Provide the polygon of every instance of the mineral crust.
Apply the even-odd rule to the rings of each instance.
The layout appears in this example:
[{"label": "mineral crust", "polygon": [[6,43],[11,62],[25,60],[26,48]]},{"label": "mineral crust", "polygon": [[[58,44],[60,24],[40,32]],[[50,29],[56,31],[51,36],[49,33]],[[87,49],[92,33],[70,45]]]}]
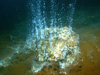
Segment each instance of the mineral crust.
[{"label": "mineral crust", "polygon": [[[38,52],[37,58],[38,60],[38,62],[42,62],[42,65],[44,61],[44,63],[53,62],[59,62],[59,64],[60,68],[64,69],[65,68],[72,64],[76,59],[77,55],[80,53],[79,48],[79,36],[73,31],[71,30],[73,29],[66,27],[62,27],[64,28],[51,28],[39,29],[38,32],[38,37],[37,34],[34,34],[35,37],[30,40],[33,41],[32,45],[30,47],[28,46],[30,50],[33,50]],[[31,69],[33,70],[31,71],[35,72],[36,67]],[[35,66],[34,64],[33,67]],[[40,66],[39,68],[41,68]],[[38,72],[37,70],[36,72]]]}]

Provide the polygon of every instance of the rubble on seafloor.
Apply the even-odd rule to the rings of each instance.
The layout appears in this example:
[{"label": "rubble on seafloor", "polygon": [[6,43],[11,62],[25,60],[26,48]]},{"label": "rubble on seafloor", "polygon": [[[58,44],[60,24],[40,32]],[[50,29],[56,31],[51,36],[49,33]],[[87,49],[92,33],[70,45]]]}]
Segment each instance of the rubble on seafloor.
[{"label": "rubble on seafloor", "polygon": [[[33,33],[34,36],[30,37],[26,40],[26,44],[25,44],[23,49],[21,49],[22,50],[24,51],[20,51],[20,49],[20,47],[18,51],[22,52],[24,52],[26,54],[29,52],[35,51],[32,53],[35,53],[36,51],[35,58],[36,60],[33,59],[32,62],[33,63],[32,66],[31,70],[33,73],[37,73],[37,72],[41,71],[41,69],[45,66],[51,65],[52,62],[57,62],[59,63],[59,67],[62,69],[67,69],[65,68],[73,64],[73,62],[78,58],[76,57],[80,54],[79,45],[79,37],[73,30],[72,32],[72,28],[65,27],[61,28],[56,28],[58,27],[54,28],[55,27],[51,28],[38,29],[37,32]],[[12,63],[10,63],[10,61],[14,61],[12,60],[13,56],[12,57],[8,62],[8,58],[7,58],[4,60],[1,60],[0,62],[0,66],[6,67],[7,66]],[[20,53],[16,53],[12,55],[18,54]],[[7,62],[6,60],[7,59]]]},{"label": "rubble on seafloor", "polygon": [[[79,36],[73,31],[71,30],[73,29],[66,27],[62,27],[64,28],[51,28],[39,29],[38,31],[38,36],[39,34],[38,38],[36,37],[32,38],[32,37],[28,40],[32,41],[31,45],[26,45],[27,49],[30,50],[34,50],[38,52],[37,58],[38,60],[39,61],[35,62],[36,63],[39,62],[41,63],[37,64],[35,64],[34,65],[34,61],[33,64],[32,70],[33,74],[35,72],[42,71],[40,70],[44,67],[43,66],[47,65],[48,62],[50,65],[50,62],[59,62],[59,65],[61,69],[64,69],[70,65],[75,61],[77,56],[80,52],[79,47]],[[37,34],[34,34],[35,37]]]}]

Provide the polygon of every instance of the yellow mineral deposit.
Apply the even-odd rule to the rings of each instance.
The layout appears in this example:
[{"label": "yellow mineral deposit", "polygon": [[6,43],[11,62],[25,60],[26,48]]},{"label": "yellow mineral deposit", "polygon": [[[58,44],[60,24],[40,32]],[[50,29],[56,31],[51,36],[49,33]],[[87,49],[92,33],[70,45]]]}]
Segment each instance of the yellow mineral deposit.
[{"label": "yellow mineral deposit", "polygon": [[[44,36],[46,36],[42,39],[38,40],[38,45],[37,49],[38,53],[38,59],[39,61],[37,62],[41,62],[42,60],[42,64],[44,62],[48,63],[49,62],[57,62],[55,61],[59,62],[60,69],[61,68],[63,68],[64,69],[73,63],[76,59],[78,54],[80,53],[78,43],[79,45],[79,38],[76,33],[72,31],[73,30],[67,27],[63,27],[65,28],[48,28],[40,30],[39,31],[43,33],[40,33]],[[37,72],[39,71],[35,71],[33,72]],[[34,64],[33,67],[35,66]],[[41,68],[40,66],[39,68]],[[38,70],[38,67],[37,68]]]}]

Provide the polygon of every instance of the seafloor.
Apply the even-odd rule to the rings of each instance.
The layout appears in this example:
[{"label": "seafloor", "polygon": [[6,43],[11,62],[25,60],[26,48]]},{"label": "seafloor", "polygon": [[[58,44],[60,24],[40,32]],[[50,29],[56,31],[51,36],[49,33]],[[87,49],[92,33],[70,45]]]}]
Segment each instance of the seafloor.
[{"label": "seafloor", "polygon": [[[80,59],[78,63],[76,65],[72,65],[69,67],[67,67],[65,71],[67,72],[67,75],[100,75],[100,44],[100,14],[100,10],[93,8],[89,8],[87,9],[82,9],[76,10],[76,12],[74,18],[73,27],[72,25],[73,31],[75,31],[78,35],[79,33],[80,38],[80,42],[79,47],[80,47],[81,55],[79,58]],[[54,63],[54,64],[48,67],[45,66],[41,71],[36,74],[34,74],[30,71],[32,64],[30,61],[31,61],[31,58],[35,55],[33,55],[30,53],[26,55],[22,54],[21,54],[16,57],[18,60],[16,61],[11,65],[5,68],[1,67],[0,70],[0,75],[63,75],[63,73],[60,73],[59,66],[58,68],[58,63]],[[7,48],[9,46],[14,46],[14,42],[13,44],[12,40],[15,41],[18,43],[24,44],[25,39],[24,36],[25,36],[22,32],[23,36],[23,38],[21,35],[19,36],[16,35],[18,28],[17,28],[13,30],[8,32],[9,31],[2,31],[0,34],[0,59],[5,57],[10,54],[11,54],[12,50]],[[11,39],[11,35],[15,36]],[[23,22],[19,24],[26,24]]]}]

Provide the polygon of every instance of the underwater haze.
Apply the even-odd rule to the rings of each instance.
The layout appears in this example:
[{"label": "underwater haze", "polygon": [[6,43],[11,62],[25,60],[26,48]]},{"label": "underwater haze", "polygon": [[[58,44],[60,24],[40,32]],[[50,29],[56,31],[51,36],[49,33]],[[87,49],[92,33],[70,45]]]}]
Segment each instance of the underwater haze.
[{"label": "underwater haze", "polygon": [[[100,0],[23,0],[0,0],[0,75],[100,75],[100,24]],[[69,41],[70,39],[71,37],[71,42]]]}]

